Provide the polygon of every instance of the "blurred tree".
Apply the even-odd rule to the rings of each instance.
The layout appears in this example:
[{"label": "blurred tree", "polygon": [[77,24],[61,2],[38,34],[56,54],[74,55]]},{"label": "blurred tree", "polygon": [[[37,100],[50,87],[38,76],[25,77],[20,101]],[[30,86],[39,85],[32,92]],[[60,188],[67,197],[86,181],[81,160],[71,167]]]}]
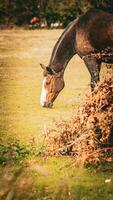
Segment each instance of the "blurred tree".
[{"label": "blurred tree", "polygon": [[47,21],[48,27],[49,25],[49,28],[51,23],[55,23],[55,22],[60,20],[60,16],[59,3],[61,1],[58,0],[57,2],[54,0],[48,0],[48,2],[47,6],[45,10],[45,17]]},{"label": "blurred tree", "polygon": [[45,13],[47,5],[49,4],[49,0],[37,0],[38,5],[39,15],[41,17],[45,17]]},{"label": "blurred tree", "polygon": [[15,24],[20,26],[21,25],[28,24],[30,20],[33,16],[37,16],[38,14],[38,7],[37,0],[15,0],[14,12],[15,18],[16,16],[16,20]]},{"label": "blurred tree", "polygon": [[14,2],[10,0],[0,0],[0,23],[3,24],[7,24],[11,23],[12,19],[14,15],[13,10]]},{"label": "blurred tree", "polygon": [[94,7],[108,12],[113,13],[113,0],[89,0],[90,4]]},{"label": "blurred tree", "polygon": [[35,17],[46,18],[48,25],[53,22],[60,21],[62,22],[64,26],[65,26],[79,15],[87,11],[88,9],[89,8],[93,6],[93,7],[108,11],[109,12],[113,13],[113,0],[61,0],[33,0],[0,0],[0,24],[10,25],[11,24],[15,24],[19,26],[23,25],[28,24],[32,17],[37,16]]}]

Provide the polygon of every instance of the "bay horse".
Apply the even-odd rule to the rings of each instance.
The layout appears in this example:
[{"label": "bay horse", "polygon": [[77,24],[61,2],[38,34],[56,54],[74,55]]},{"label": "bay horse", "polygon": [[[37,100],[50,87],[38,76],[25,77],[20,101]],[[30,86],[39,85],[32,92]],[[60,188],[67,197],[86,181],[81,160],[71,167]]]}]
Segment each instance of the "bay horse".
[{"label": "bay horse", "polygon": [[95,86],[99,80],[99,75],[102,62],[109,63],[113,64],[113,14],[108,13],[97,9],[92,8],[70,23],[66,28],[54,46],[48,67],[42,64],[41,65],[44,71],[44,77],[42,85],[42,90],[40,100],[42,107],[46,107],[51,108],[53,105],[54,100],[55,100],[59,93],[65,86],[63,75],[66,67],[71,58],[76,54],[83,60],[91,76],[91,80],[90,84],[92,92],[94,90]]}]

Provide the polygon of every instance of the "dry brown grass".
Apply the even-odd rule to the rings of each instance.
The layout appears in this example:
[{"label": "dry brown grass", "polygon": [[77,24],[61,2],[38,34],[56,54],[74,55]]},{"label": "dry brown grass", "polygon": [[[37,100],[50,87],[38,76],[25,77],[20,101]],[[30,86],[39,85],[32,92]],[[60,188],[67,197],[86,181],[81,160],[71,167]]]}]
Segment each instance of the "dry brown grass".
[{"label": "dry brown grass", "polygon": [[113,161],[112,157],[113,155],[113,76],[109,78],[108,78],[96,88],[94,92],[89,96],[87,98],[79,115],[74,117],[68,121],[64,121],[58,124],[57,127],[58,127],[56,136],[51,136],[51,131],[47,138],[48,149],[48,153],[51,155],[73,155],[75,158],[76,162],[83,163],[81,164],[90,163],[94,163],[96,164],[105,161]]}]

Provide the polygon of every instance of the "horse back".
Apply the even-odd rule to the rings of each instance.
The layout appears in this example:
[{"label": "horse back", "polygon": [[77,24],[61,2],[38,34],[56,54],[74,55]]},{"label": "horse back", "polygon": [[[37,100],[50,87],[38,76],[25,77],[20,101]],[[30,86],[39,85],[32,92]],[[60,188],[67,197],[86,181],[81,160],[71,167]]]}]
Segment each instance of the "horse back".
[{"label": "horse back", "polygon": [[97,52],[105,49],[109,47],[112,48],[113,48],[113,14],[106,13],[106,12],[95,9],[90,9],[88,12],[81,16],[77,22],[76,27],[76,47],[77,51],[83,54],[83,55],[91,53],[96,51]]}]

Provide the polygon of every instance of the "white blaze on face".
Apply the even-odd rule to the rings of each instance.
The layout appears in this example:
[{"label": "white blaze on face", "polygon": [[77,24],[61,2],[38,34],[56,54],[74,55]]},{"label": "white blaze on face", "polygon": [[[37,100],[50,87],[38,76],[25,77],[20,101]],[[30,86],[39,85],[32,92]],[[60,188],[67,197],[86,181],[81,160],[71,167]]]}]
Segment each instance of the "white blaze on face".
[{"label": "white blaze on face", "polygon": [[45,77],[42,84],[42,88],[40,100],[41,105],[44,106],[44,104],[46,101],[47,89],[46,91],[45,85],[46,79]]}]

